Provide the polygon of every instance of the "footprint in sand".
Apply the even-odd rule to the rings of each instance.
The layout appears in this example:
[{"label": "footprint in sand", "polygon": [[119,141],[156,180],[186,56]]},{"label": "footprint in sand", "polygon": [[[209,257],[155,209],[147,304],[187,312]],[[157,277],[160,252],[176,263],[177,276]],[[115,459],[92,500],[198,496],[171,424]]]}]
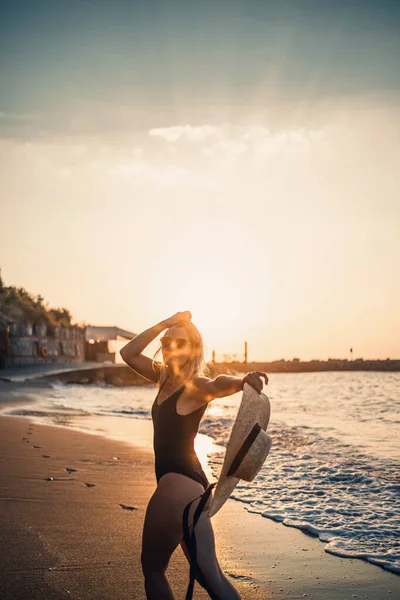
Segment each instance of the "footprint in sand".
[{"label": "footprint in sand", "polygon": [[35,445],[33,445],[33,448],[41,448],[41,446]]},{"label": "footprint in sand", "polygon": [[132,511],[134,510],[138,510],[137,507],[129,506],[128,506],[124,504],[120,504],[120,505],[123,509]]},{"label": "footprint in sand", "polygon": [[95,487],[95,484],[90,483],[86,483],[85,481],[85,485],[90,488],[93,487]]},{"label": "footprint in sand", "polygon": [[44,457],[46,459],[50,458],[50,455],[42,455],[42,457]]},{"label": "footprint in sand", "polygon": [[69,473],[76,472],[77,472],[77,469],[69,468],[64,469]]},{"label": "footprint in sand", "polygon": [[78,481],[72,477],[48,477],[44,479],[47,481],[53,481],[57,482],[70,483]]}]

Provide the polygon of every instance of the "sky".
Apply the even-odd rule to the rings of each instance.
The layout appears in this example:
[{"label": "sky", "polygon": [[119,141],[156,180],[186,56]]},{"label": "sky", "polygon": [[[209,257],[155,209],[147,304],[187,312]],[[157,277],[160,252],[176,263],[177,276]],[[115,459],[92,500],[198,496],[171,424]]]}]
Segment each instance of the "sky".
[{"label": "sky", "polygon": [[[400,358],[399,196],[400,172],[400,4],[394,1],[346,0],[238,1],[37,0],[0,0],[0,267],[4,282],[43,296],[50,306],[68,307],[75,322],[97,325],[114,325],[138,333],[182,310],[189,310],[205,341],[206,356],[243,355],[244,340],[248,342],[248,360],[350,358],[350,347],[354,358]],[[151,357],[155,343],[144,352]]]}]

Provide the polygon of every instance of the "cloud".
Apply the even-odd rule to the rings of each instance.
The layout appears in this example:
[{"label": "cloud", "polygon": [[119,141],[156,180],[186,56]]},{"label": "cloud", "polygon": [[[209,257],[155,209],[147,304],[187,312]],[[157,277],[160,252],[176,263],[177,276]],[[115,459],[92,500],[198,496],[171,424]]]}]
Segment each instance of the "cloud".
[{"label": "cloud", "polygon": [[214,155],[218,154],[227,155],[240,155],[248,151],[248,146],[241,141],[225,139],[218,142],[212,147],[207,147],[203,148],[202,153],[205,155]]},{"label": "cloud", "polygon": [[138,178],[145,182],[149,182],[161,185],[184,185],[191,188],[205,188],[214,187],[217,179],[209,174],[198,172],[178,166],[163,164],[155,164],[139,161],[131,163],[117,165],[110,170],[110,173],[118,177],[122,177],[127,180],[137,180]]},{"label": "cloud", "polygon": [[52,180],[57,190],[57,178],[70,176],[77,185],[103,187],[132,190],[136,186],[151,190],[151,184],[161,187],[212,188],[218,192],[227,189],[230,195],[247,193],[250,188],[255,197],[268,192],[270,198],[285,197],[287,187],[291,190],[287,197],[302,198],[302,202],[319,197],[314,206],[343,203],[342,199],[352,194],[351,207],[358,207],[363,202],[376,202],[377,198],[393,211],[398,186],[400,111],[380,104],[375,107],[352,107],[345,111],[342,107],[324,113],[324,117],[302,126],[266,127],[266,119],[250,123],[234,122],[217,126],[206,122],[202,124],[176,124],[169,127],[130,129],[129,137],[105,136],[101,139],[83,134],[80,138],[54,136],[33,141],[0,139],[0,146],[2,179],[8,182],[9,189],[29,181],[34,185]]},{"label": "cloud", "polygon": [[0,119],[4,121],[30,120],[34,118],[33,115],[29,114],[22,114],[6,112],[0,110]]},{"label": "cloud", "polygon": [[252,143],[255,154],[292,154],[305,153],[309,151],[312,141],[321,135],[321,130],[312,130],[299,129],[293,130],[281,131],[276,133],[272,133],[267,130],[263,130],[260,135],[256,135],[253,139],[250,137],[249,143]]},{"label": "cloud", "polygon": [[175,142],[179,140],[184,140],[184,139],[196,142],[203,142],[208,139],[213,138],[221,138],[224,134],[226,127],[222,126],[217,127],[209,125],[196,126],[186,125],[181,125],[177,126],[162,128],[149,129],[149,135],[155,137],[160,137],[169,142]]},{"label": "cloud", "polygon": [[[303,128],[273,132],[263,126],[255,127],[247,127],[243,125],[222,125],[217,127],[207,124],[199,126],[183,125],[175,125],[170,127],[150,129],[148,133],[153,138],[158,137],[169,143],[167,147],[169,153],[179,153],[185,142],[199,142],[203,144],[199,151],[200,155],[207,157],[221,158],[238,157],[246,153],[261,155],[304,153],[308,151],[313,140],[321,134],[321,130],[311,130]],[[196,152],[196,148],[192,148],[191,152]],[[173,142],[176,146],[170,146]]]}]

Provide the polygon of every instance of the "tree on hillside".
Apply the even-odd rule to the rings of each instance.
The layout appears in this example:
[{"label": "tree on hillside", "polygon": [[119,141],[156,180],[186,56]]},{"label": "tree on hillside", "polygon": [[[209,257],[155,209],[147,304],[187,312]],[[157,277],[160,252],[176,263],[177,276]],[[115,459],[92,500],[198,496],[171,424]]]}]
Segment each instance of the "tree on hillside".
[{"label": "tree on hillside", "polygon": [[65,308],[58,308],[56,309],[50,309],[49,312],[54,318],[56,322],[60,325],[65,327],[70,326],[71,326],[71,320],[72,318],[70,312]]},{"label": "tree on hillside", "polygon": [[50,308],[48,304],[44,302],[44,298],[40,294],[35,296],[31,294],[22,287],[8,286],[4,286],[0,270],[0,311],[13,320],[18,323],[29,322],[35,325],[40,324],[46,324],[55,327],[68,327],[73,326],[71,313],[65,308]]}]

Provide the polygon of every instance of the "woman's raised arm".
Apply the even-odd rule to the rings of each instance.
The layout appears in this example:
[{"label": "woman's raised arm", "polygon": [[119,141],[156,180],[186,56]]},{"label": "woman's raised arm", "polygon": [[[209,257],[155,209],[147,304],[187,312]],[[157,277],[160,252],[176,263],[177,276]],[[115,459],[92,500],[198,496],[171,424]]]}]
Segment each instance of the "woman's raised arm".
[{"label": "woman's raised arm", "polygon": [[[162,321],[139,334],[127,343],[120,351],[120,356],[128,366],[144,377],[158,384],[160,377],[160,363],[155,363],[149,358],[143,355],[142,352],[161,332],[180,321],[191,319],[191,313],[187,311],[177,313],[171,317]],[[155,365],[155,371],[153,367]]]},{"label": "woman's raised arm", "polygon": [[169,328],[168,319],[166,319],[151,327],[142,332],[130,340],[120,351],[120,355],[124,360],[132,358],[140,354],[164,329]]},{"label": "woman's raised arm", "polygon": [[168,319],[153,326],[139,334],[127,343],[120,351],[120,355],[124,362],[135,371],[144,377],[158,384],[160,377],[160,367],[149,358],[142,354],[142,352],[164,329],[168,327]]}]

